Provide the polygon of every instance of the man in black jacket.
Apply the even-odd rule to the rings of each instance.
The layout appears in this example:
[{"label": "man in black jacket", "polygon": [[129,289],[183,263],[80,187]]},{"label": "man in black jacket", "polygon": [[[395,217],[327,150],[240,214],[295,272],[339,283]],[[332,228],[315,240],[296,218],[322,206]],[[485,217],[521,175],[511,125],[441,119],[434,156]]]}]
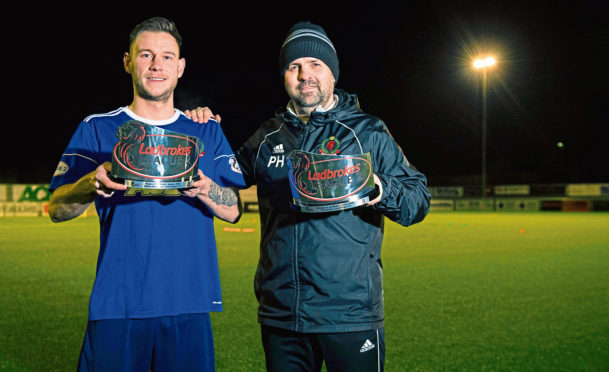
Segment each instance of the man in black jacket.
[{"label": "man in black jacket", "polygon": [[[384,216],[405,226],[422,221],[429,209],[430,194],[426,185],[426,177],[410,164],[382,121],[360,110],[357,96],[335,88],[339,73],[338,58],[334,47],[322,27],[308,22],[299,22],[290,29],[280,52],[280,69],[290,101],[265,123],[241,146],[236,155],[246,183],[257,187],[262,230],[259,262],[255,278],[255,290],[259,305],[258,311],[268,371],[319,371],[324,360],[328,371],[381,371],[384,365],[384,325],[381,252]],[[293,149],[313,153],[352,155],[370,153],[374,180],[381,192],[379,196],[365,205],[350,209],[324,213],[302,213],[293,207],[289,181],[288,155]]]}]

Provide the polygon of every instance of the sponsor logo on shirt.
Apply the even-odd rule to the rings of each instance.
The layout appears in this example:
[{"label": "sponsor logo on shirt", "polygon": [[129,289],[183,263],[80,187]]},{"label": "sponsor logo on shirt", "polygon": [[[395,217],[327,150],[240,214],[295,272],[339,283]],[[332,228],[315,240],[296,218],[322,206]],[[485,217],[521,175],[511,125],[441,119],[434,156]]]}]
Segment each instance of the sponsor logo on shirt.
[{"label": "sponsor logo on shirt", "polygon": [[279,168],[279,167],[283,168],[286,162],[285,159],[285,155],[278,155],[280,154],[284,154],[285,150],[283,144],[279,144],[275,146],[274,145],[272,152],[273,156],[272,154],[269,158],[269,161],[267,165],[267,169],[274,165],[275,168]]},{"label": "sponsor logo on shirt", "polygon": [[284,153],[284,151],[283,144],[278,144],[280,145],[276,145],[273,149],[273,154],[280,154]]}]

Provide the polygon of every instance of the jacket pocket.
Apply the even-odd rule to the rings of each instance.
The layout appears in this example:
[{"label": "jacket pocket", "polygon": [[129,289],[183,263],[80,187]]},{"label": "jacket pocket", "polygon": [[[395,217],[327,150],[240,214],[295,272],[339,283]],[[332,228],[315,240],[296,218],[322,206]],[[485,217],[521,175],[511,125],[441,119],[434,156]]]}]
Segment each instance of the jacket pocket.
[{"label": "jacket pocket", "polygon": [[382,308],[383,296],[383,270],[377,258],[370,254],[369,267],[369,271],[368,280],[369,290],[368,307],[373,311],[377,311]]}]

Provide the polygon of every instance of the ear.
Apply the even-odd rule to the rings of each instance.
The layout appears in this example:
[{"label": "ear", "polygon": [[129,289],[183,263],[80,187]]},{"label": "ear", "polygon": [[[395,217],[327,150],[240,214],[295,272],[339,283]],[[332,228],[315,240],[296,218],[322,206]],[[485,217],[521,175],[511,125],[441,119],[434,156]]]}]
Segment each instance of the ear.
[{"label": "ear", "polygon": [[132,61],[129,52],[125,52],[123,58],[123,63],[125,71],[130,74],[131,72],[131,65]]},{"label": "ear", "polygon": [[184,58],[180,58],[178,62],[178,78],[181,78],[184,72],[186,63]]}]

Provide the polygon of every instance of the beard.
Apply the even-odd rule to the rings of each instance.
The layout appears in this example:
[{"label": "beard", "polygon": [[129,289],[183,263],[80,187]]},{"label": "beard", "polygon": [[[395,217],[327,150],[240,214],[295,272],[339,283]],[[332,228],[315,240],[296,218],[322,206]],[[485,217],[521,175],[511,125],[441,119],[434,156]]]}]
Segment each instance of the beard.
[{"label": "beard", "polygon": [[[324,96],[318,84],[314,83],[307,82],[303,82],[298,85],[294,94],[290,97],[298,107],[307,108],[314,108],[321,104],[324,100]],[[305,93],[301,93],[301,89],[305,87],[310,87],[312,86],[318,89]]]},{"label": "beard", "polygon": [[135,84],[135,88],[138,96],[144,99],[149,101],[162,102],[164,103],[169,101],[175,87],[171,88],[164,92],[159,95],[152,95],[144,86],[139,80]]}]

